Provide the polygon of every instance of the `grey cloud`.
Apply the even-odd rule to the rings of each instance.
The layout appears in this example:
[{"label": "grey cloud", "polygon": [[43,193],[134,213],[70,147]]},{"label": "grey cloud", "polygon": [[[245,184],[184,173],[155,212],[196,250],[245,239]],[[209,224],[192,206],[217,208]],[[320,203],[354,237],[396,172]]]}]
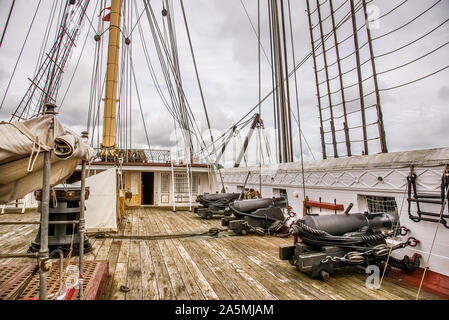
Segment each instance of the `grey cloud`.
[{"label": "grey cloud", "polygon": [[[258,95],[257,40],[239,0],[226,1],[197,0],[184,2],[207,107],[212,127],[221,132],[229,127],[257,103]],[[446,130],[449,114],[447,104],[449,93],[448,78],[449,74],[448,70],[438,75],[401,89],[382,91],[381,98],[388,144],[391,151],[427,148],[447,145]],[[176,146],[173,120],[164,107],[156,91],[141,51],[140,39],[136,29],[133,35],[133,56],[145,120],[149,132],[151,147],[170,148]],[[94,57],[92,33],[89,38],[74,80],[58,117],[69,127],[77,132],[85,129],[89,102],[91,70]],[[41,10],[15,76],[4,107],[0,112],[0,119],[7,120],[24,94],[29,84],[26,77],[31,77],[35,67],[36,49],[40,45],[51,1],[43,0]],[[321,147],[314,72],[310,58],[297,72],[302,129],[317,159],[321,157]],[[18,0],[4,43],[0,49],[0,96],[2,97],[34,10],[29,1]],[[204,139],[208,140],[207,127],[179,5],[174,2],[176,28],[183,87]],[[375,54],[379,55],[406,44],[447,18],[448,3],[443,1],[438,7],[418,19],[403,30],[373,42]],[[415,79],[447,64],[449,49],[446,47],[429,57],[411,65],[379,76],[379,87],[386,88]],[[444,26],[426,39],[390,55],[376,59],[377,72],[381,72],[415,58],[447,41],[448,26]],[[311,48],[304,1],[291,1],[296,63],[309,53]],[[373,31],[373,37],[381,35],[405,23],[430,5],[428,1],[408,1],[395,12],[381,20],[380,28]],[[136,97],[134,93],[132,112],[132,133],[135,146],[146,147],[146,139]],[[271,90],[271,73],[268,63],[262,54],[262,97]],[[60,104],[80,51],[80,44],[72,55],[58,98]],[[273,129],[273,117],[272,98],[270,97],[262,104],[262,115],[267,130]],[[266,12],[266,2],[262,1],[262,30],[261,41],[269,55],[268,16]],[[158,71],[158,63],[144,15],[142,21],[152,62]],[[257,28],[257,0],[243,0],[251,17]],[[299,145],[298,128],[292,118],[293,141],[295,157],[299,160]],[[372,4],[379,6],[383,15],[396,5],[386,0],[375,0]],[[0,0],[0,21],[4,21],[10,2]],[[350,40],[341,45],[341,55],[350,52],[354,46]],[[348,57],[342,65],[345,71],[354,66],[354,57]],[[345,77],[345,86],[355,82],[357,78],[354,72]],[[338,35],[341,40],[351,33],[351,28],[342,28]],[[295,94],[291,77],[291,89],[292,107],[296,116]],[[160,3],[152,1],[156,15],[160,18]],[[304,158],[311,160],[310,152],[304,142]],[[350,121],[356,125],[360,120],[360,114],[354,114]],[[86,21],[79,43],[83,41],[89,25]],[[347,99],[354,97],[357,92],[357,87],[347,93]],[[167,94],[163,79],[157,70],[162,90]],[[359,107],[359,102],[348,104],[348,111]],[[375,99],[372,95],[366,99],[366,104],[372,104]],[[362,51],[362,60],[367,58],[367,51]],[[289,71],[294,66],[289,55]],[[343,10],[336,15],[338,19],[343,18]],[[370,63],[363,69],[368,75]],[[332,77],[336,74],[335,66],[330,72]],[[344,155],[344,144],[338,151]],[[92,14],[93,7],[89,7],[88,16]],[[342,108],[336,108],[337,115],[342,112]],[[334,95],[334,101],[339,101],[339,95]],[[356,154],[360,152],[359,147],[354,146]],[[372,88],[368,85],[364,88],[367,92]],[[328,5],[323,5],[324,15]],[[344,1],[336,1],[335,7]],[[329,54],[330,61],[336,57]],[[354,139],[360,133],[354,132]],[[361,44],[364,38],[361,34]]]}]

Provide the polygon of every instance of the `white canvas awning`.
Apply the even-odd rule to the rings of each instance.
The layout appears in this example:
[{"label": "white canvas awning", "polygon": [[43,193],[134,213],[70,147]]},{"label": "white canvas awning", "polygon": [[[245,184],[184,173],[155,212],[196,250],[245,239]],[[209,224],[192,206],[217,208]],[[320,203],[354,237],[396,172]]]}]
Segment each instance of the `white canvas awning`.
[{"label": "white canvas awning", "polygon": [[116,168],[113,168],[86,178],[86,186],[89,187],[89,197],[86,201],[86,228],[88,232],[100,232],[117,231],[117,177]]},{"label": "white canvas awning", "polygon": [[95,154],[94,150],[85,143],[78,135],[63,127],[54,115],[48,114],[25,121],[8,123],[0,122],[0,204],[9,202],[23,197],[27,194],[42,188],[43,151],[51,151],[51,170],[50,185],[53,186],[63,181],[72,174],[80,160],[90,160]]}]

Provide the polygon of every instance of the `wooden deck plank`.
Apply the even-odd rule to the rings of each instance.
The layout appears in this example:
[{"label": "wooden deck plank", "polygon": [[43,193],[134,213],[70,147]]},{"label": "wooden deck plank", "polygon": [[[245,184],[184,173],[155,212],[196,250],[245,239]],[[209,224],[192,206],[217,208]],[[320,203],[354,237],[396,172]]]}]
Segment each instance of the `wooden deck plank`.
[{"label": "wooden deck plank", "polygon": [[200,270],[182,244],[179,240],[175,240],[174,243],[179,253],[186,263],[187,267],[189,268],[193,275],[201,291],[205,298],[205,299],[218,300],[219,296],[215,292]]},{"label": "wooden deck plank", "polygon": [[[218,237],[193,237],[174,239],[143,240],[137,239],[90,238],[94,250],[86,255],[87,260],[100,259],[109,261],[109,271],[112,277],[110,284],[108,298],[113,299],[244,299],[262,300],[273,299],[414,299],[418,289],[388,276],[384,279],[381,290],[371,290],[365,287],[365,280],[367,276],[362,269],[344,269],[333,274],[328,282],[314,279],[298,271],[286,261],[278,260],[278,249],[281,244],[293,243],[291,238],[284,238],[260,236],[229,236],[222,234]],[[119,225],[118,235],[128,235],[135,236],[164,234],[199,233],[207,231],[212,227],[221,227],[219,219],[202,219],[192,212],[179,210],[175,213],[170,210],[150,207],[129,210],[126,218]],[[38,225],[0,225],[0,251],[5,253],[26,251],[37,233]],[[31,221],[38,220],[39,214],[28,214],[22,215],[8,215],[0,216],[0,221],[13,221],[18,218]],[[131,290],[127,293],[120,291],[120,285],[128,286]],[[0,263],[15,263],[21,259],[0,260]],[[424,293],[424,299],[436,298],[432,294]]]},{"label": "wooden deck plank", "polygon": [[[172,285],[169,272],[168,270],[159,244],[160,240],[150,240],[145,242],[148,246],[151,254],[154,268],[157,284],[160,299],[175,299],[175,294]],[[153,210],[151,217],[147,217],[146,221],[151,221],[150,224],[152,227],[153,234],[164,234],[164,229],[160,227],[155,217],[157,213],[157,210]]]},{"label": "wooden deck plank", "polygon": [[201,245],[209,249],[211,259],[222,267],[223,271],[229,279],[231,281],[238,287],[240,291],[242,296],[245,297],[241,299],[246,299],[255,300],[260,299],[260,295],[254,287],[250,286],[247,282],[244,277],[241,276],[241,273],[236,271],[233,267],[233,265],[223,258],[220,251],[211,245],[212,241],[205,240],[201,240]]},{"label": "wooden deck plank", "polygon": [[158,240],[154,241],[146,241],[146,243],[149,247],[153,260],[156,277],[158,285],[159,295],[160,299],[174,299],[175,296],[172,289],[168,271],[167,270],[159,247]]},{"label": "wooden deck plank", "polygon": [[[195,276],[195,272],[191,271],[188,265],[181,255],[177,248],[179,245],[179,243],[171,240],[165,241],[171,256],[177,261],[176,266],[179,273],[181,277],[185,287],[191,299],[204,299],[205,297],[203,291],[200,287],[201,283],[201,279],[198,281]],[[165,219],[162,220],[162,225],[164,225],[164,231],[173,234],[180,233],[180,231],[186,232],[184,230],[180,230],[181,226],[179,224],[173,224],[173,220],[174,221],[179,218],[178,212],[167,215],[162,210],[157,210],[158,216],[158,220],[165,214]],[[155,218],[155,223],[159,224]],[[205,289],[207,293],[207,288]]]},{"label": "wooden deck plank", "polygon": [[[153,263],[157,283],[157,287],[159,290],[159,296],[163,299],[189,299],[189,295],[187,293],[182,279],[178,273],[176,266],[167,248],[164,240],[158,241],[146,241],[148,246],[154,249],[151,253],[154,258]],[[155,214],[152,216],[151,223],[149,223],[152,227],[153,232],[157,230],[158,233],[166,233],[166,231],[160,222],[156,218],[155,220]],[[148,217],[143,221],[148,222]],[[157,214],[157,210],[152,211]]]},{"label": "wooden deck plank", "polygon": [[[223,285],[220,280],[220,278],[213,269],[212,265],[206,258],[205,252],[198,248],[194,249],[193,247],[188,248],[188,243],[182,240],[182,244],[186,250],[187,250],[201,272],[214,291],[219,297],[221,299],[232,299],[232,294]],[[184,228],[185,226],[189,226],[190,224],[188,219],[190,219],[184,215],[181,215],[177,212],[178,217],[181,218],[184,223],[182,224],[170,224],[163,221],[158,221],[165,226],[165,231],[175,234],[190,232],[198,232],[197,225],[189,228]]]},{"label": "wooden deck plank", "polygon": [[96,257],[102,245],[105,240],[103,239],[96,239],[96,240],[92,246],[92,251],[90,252],[90,256],[87,257],[88,260],[95,260]]},{"label": "wooden deck plank", "polygon": [[218,297],[219,299],[224,300],[232,300],[232,295],[228,291],[226,287],[222,284],[216,274],[210,269],[209,264],[205,263],[206,258],[203,255],[203,249],[195,250],[194,246],[192,241],[183,241],[182,244],[187,252],[188,250],[190,256],[203,275],[204,277]]},{"label": "wooden deck plank", "polygon": [[[130,241],[129,239],[125,239],[122,243],[119,254],[118,261],[120,263],[127,263],[129,259]],[[133,215],[134,217],[133,211],[136,211],[134,210],[128,210],[127,214],[125,218],[123,218],[123,228],[122,235],[130,235],[131,233],[132,223]]]},{"label": "wooden deck plank", "polygon": [[[162,241],[157,241],[166,268],[169,275],[170,282],[176,299],[188,299],[191,297],[188,293],[183,279],[180,274],[179,269],[176,264],[174,260],[173,249],[171,252],[168,247],[169,245],[167,240],[160,240]],[[160,231],[165,234],[172,234],[177,231],[162,219],[155,219],[155,223]]]},{"label": "wooden deck plank", "polygon": [[169,253],[174,260],[179,273],[182,279],[190,299],[197,300],[201,300],[205,298],[200,288],[196,282],[194,277],[190,271],[184,260],[178,251],[173,240],[167,240],[165,242],[169,251]]},{"label": "wooden deck plank", "polygon": [[127,284],[127,263],[123,263],[119,262],[120,263],[117,263],[116,267],[112,281],[111,290],[109,295],[109,299],[114,300],[124,300],[126,296],[126,293],[121,291],[120,288],[122,285],[126,286]]},{"label": "wooden deck plank", "polygon": [[278,279],[270,269],[266,269],[262,267],[249,258],[251,257],[251,253],[242,248],[238,249],[235,248],[233,241],[227,241],[230,239],[220,239],[222,250],[228,253],[228,255],[232,255],[232,259],[242,267],[246,269],[250,275],[272,295],[276,299],[292,299],[297,298],[297,293],[284,285],[281,287]]},{"label": "wooden deck plank", "polygon": [[316,299],[342,299],[344,296],[339,289],[335,290],[325,282],[312,279],[309,276],[299,272],[286,261],[279,260],[278,255],[278,248],[276,247],[269,248],[262,245],[264,237],[254,236],[250,236],[243,239],[238,239],[239,245],[234,248],[244,247],[254,256],[260,255],[260,261],[264,268],[273,272],[285,282],[289,285],[293,285],[293,288],[298,287],[302,289],[309,299],[310,295]]},{"label": "wooden deck plank", "polygon": [[110,278],[110,279],[107,285],[106,292],[110,292],[112,289],[113,278],[115,274],[118,257],[119,254],[122,241],[120,240],[113,240],[111,244],[111,245],[107,259],[108,261],[108,274]]},{"label": "wooden deck plank", "polygon": [[136,241],[132,240],[130,246],[130,254],[128,263],[127,274],[128,278],[127,281],[127,285],[130,291],[126,293],[126,300],[137,300],[142,299],[142,295],[141,266],[140,245],[140,241]]},{"label": "wooden deck plank", "polygon": [[109,238],[104,240],[95,257],[95,260],[107,260],[108,254],[109,256],[109,251],[111,247],[112,241],[113,240]]},{"label": "wooden deck plank", "polygon": [[242,290],[241,287],[245,283],[242,281],[235,283],[235,278],[230,277],[229,273],[225,271],[225,267],[221,259],[217,259],[218,257],[213,255],[213,254],[208,247],[204,246],[204,242],[208,240],[193,241],[189,241],[187,240],[183,242],[184,244],[188,242],[191,246],[196,252],[198,256],[202,259],[207,266],[213,273],[220,282],[225,289],[229,292],[231,299],[243,300],[247,299]]},{"label": "wooden deck plank", "polygon": [[142,277],[142,296],[144,300],[159,300],[159,293],[157,281],[153,262],[151,258],[151,255],[149,247],[146,241],[141,241],[140,244],[141,255]]},{"label": "wooden deck plank", "polygon": [[[335,291],[340,288],[342,292],[353,293],[345,298],[351,299],[399,299],[412,298],[414,293],[413,290],[418,290],[415,288],[407,287],[402,289],[402,293],[400,287],[394,280],[387,277],[385,279],[381,289],[376,290],[372,290],[365,287],[365,280],[367,276],[366,274],[358,272],[354,269],[351,271],[344,269],[332,276],[329,283]],[[261,237],[260,244],[259,246],[266,248],[273,247],[275,241],[271,241],[272,237]],[[275,248],[277,251],[277,246]]]},{"label": "wooden deck plank", "polygon": [[[126,294],[126,300],[137,300],[142,299],[142,294],[141,267],[140,240],[131,240],[130,243],[129,256],[127,272],[127,286],[129,290]],[[141,210],[142,209],[138,209],[133,212],[131,227],[131,235],[139,234],[140,226],[142,225]]]},{"label": "wooden deck plank", "polygon": [[244,267],[240,265],[231,258],[232,255],[227,252],[223,249],[223,244],[218,245],[217,242],[210,241],[208,244],[213,245],[212,248],[215,248],[215,252],[221,256],[223,260],[227,262],[236,273],[239,274],[248,285],[255,289],[256,294],[257,292],[258,298],[256,299],[262,299],[264,300],[276,298],[271,294],[256,280],[250,275]]},{"label": "wooden deck plank", "polygon": [[284,277],[295,286],[298,286],[307,292],[307,291],[318,299],[354,299],[350,294],[338,286],[338,282],[332,284],[323,281],[310,278],[309,276],[298,271],[286,261],[282,261],[278,259],[278,247],[267,248],[262,245],[263,241],[268,238],[254,236],[252,241],[256,241],[263,249],[260,251],[258,245],[250,242],[250,238],[246,239],[242,239],[240,245],[245,247],[250,251],[255,252],[254,247],[258,249],[256,254],[260,254],[262,263],[263,263],[265,268],[271,270]]}]

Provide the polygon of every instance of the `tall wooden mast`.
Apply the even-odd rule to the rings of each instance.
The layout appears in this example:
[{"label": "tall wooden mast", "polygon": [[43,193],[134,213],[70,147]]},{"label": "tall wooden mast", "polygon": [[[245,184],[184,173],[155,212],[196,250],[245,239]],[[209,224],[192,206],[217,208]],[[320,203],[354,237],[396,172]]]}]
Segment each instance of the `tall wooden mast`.
[{"label": "tall wooden mast", "polygon": [[101,147],[103,156],[112,156],[117,146],[115,139],[116,117],[117,90],[118,64],[119,53],[120,35],[121,11],[122,0],[111,0],[110,23],[109,33],[108,52],[105,95],[104,102],[103,133]]}]

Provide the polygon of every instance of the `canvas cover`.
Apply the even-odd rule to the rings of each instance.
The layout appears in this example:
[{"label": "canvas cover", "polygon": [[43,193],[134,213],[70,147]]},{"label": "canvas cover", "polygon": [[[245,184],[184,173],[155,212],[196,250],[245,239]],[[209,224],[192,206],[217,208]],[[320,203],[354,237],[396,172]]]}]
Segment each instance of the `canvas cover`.
[{"label": "canvas cover", "polygon": [[117,176],[115,167],[86,178],[86,186],[89,187],[89,197],[86,203],[86,230],[89,232],[100,232],[117,231]]},{"label": "canvas cover", "polygon": [[41,116],[20,122],[0,122],[0,204],[7,203],[20,198],[34,191],[42,188],[43,168],[44,151],[51,151],[51,169],[50,184],[53,186],[63,181],[71,175],[80,161],[92,159],[95,154],[94,150],[77,135],[64,127],[52,113]]}]

